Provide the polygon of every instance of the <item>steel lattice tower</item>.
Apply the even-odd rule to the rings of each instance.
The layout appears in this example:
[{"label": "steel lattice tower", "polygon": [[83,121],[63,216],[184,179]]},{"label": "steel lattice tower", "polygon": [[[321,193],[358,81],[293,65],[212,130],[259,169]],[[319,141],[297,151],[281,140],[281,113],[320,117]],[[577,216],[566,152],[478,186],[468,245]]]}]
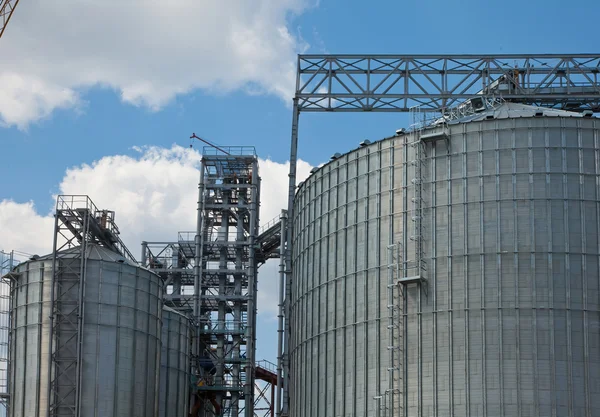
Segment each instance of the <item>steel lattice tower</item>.
[{"label": "steel lattice tower", "polygon": [[260,182],[258,174],[258,161],[253,147],[231,147],[216,149],[207,147],[203,151],[200,177],[198,211],[198,229],[195,241],[196,250],[195,269],[194,315],[197,328],[195,350],[197,357],[196,367],[200,381],[199,393],[203,399],[204,415],[218,414],[220,406],[224,415],[253,417],[256,322],[256,291],[257,275],[256,248],[258,233]]}]

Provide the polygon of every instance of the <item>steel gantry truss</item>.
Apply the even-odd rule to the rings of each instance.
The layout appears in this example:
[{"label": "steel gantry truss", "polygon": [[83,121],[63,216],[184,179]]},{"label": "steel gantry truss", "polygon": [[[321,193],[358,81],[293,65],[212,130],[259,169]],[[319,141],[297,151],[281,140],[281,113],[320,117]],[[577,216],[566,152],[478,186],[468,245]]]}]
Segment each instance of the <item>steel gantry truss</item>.
[{"label": "steel gantry truss", "polygon": [[83,300],[85,288],[88,252],[90,244],[96,244],[110,249],[120,254],[125,258],[135,263],[135,259],[120,239],[119,230],[114,221],[115,212],[107,210],[99,210],[87,195],[60,195],[57,200],[52,258],[51,309],[49,339],[48,399],[48,417],[80,417],[81,387],[82,340],[83,336],[82,327],[85,313]]},{"label": "steel gantry truss", "polygon": [[600,112],[600,54],[581,54],[577,55],[480,55],[454,55],[450,56],[422,55],[409,56],[393,55],[300,55],[298,61],[298,73],[296,95],[299,111],[406,111],[418,105],[423,111],[444,111],[477,94],[502,96],[505,100],[543,106],[571,109],[589,109]]},{"label": "steel gantry truss", "polygon": [[20,0],[0,0],[0,39],[5,31],[5,29],[9,22],[16,7]]},{"label": "steel gantry truss", "polygon": [[[483,103],[514,102],[568,110],[600,112],[600,54],[523,54],[515,55],[298,55],[296,87],[293,105],[287,216],[293,218],[296,178],[299,117],[301,112],[408,112],[416,108],[421,112],[439,113],[447,121],[474,106],[467,105],[477,96]],[[289,221],[285,231],[285,285],[283,354],[280,365],[284,374],[282,406],[275,411],[280,415],[287,416],[289,401],[289,363],[290,307],[292,276],[292,260],[293,222]],[[419,196],[416,190],[414,210],[419,221]],[[415,245],[418,259],[422,259],[421,243]],[[420,240],[421,226],[418,222],[414,236]],[[390,398],[392,416],[398,400]],[[384,394],[396,395],[396,387]],[[415,149],[421,149],[422,144],[417,142]],[[418,168],[421,161],[417,160],[413,163]],[[443,135],[439,136],[428,140],[443,139]],[[420,141],[426,140],[417,133]]]}]

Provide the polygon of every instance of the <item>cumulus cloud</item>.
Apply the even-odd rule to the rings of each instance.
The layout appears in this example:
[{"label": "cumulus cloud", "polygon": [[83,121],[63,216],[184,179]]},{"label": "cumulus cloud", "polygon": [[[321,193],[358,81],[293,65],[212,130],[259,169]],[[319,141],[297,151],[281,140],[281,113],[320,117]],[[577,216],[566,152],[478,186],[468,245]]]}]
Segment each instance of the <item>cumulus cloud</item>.
[{"label": "cumulus cloud", "polygon": [[54,224],[52,213],[47,212],[39,213],[33,202],[18,203],[11,200],[2,200],[0,203],[0,249],[7,251],[14,250],[19,250],[31,254],[37,254],[42,255],[48,253],[52,247],[52,232]]},{"label": "cumulus cloud", "polygon": [[309,5],[307,0],[175,0],[169,1],[147,0],[130,0],[126,2],[114,0],[62,0],[58,2],[32,0],[20,3],[2,40],[2,65],[0,69],[0,120],[5,125],[16,125],[24,129],[31,122],[47,116],[56,108],[71,108],[81,105],[80,93],[91,86],[101,86],[116,90],[125,102],[157,110],[176,96],[199,88],[220,94],[241,88],[251,93],[275,94],[289,101],[293,95],[296,54],[306,49],[306,44],[294,32],[289,23],[290,16],[301,14]]},{"label": "cumulus cloud", "polygon": [[[199,169],[201,156],[196,150],[177,146],[168,149],[159,147],[136,148],[137,154],[133,156],[119,155],[107,156],[91,164],[85,164],[67,169],[58,189],[61,194],[88,194],[97,207],[114,210],[123,241],[136,257],[140,254],[140,241],[172,241],[177,239],[177,232],[195,230]],[[52,212],[38,208],[31,202],[20,203],[10,200],[2,200],[0,204],[0,249],[9,250],[14,249],[30,253],[45,254],[52,250],[53,221]],[[289,164],[260,159],[261,193],[261,223],[266,223],[286,208]],[[259,276],[259,308],[262,314],[274,315],[277,309],[278,261],[273,260],[262,266]],[[311,166],[303,161],[298,161],[298,181],[308,176]]]}]

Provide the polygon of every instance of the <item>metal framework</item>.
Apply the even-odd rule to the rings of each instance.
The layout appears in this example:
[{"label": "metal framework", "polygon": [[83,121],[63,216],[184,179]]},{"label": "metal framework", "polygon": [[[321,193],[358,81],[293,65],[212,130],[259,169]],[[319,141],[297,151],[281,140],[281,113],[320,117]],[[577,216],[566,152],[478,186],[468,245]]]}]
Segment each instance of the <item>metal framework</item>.
[{"label": "metal framework", "polygon": [[151,269],[163,278],[164,290],[164,301],[165,305],[191,317],[193,312],[195,272],[195,238],[196,232],[179,232],[177,241],[166,242],[142,242],[141,264],[145,267]]},{"label": "metal framework", "polygon": [[48,417],[80,417],[81,388],[82,329],[85,312],[83,298],[85,292],[87,253],[89,244],[93,243],[111,249],[131,261],[136,262],[119,237],[119,231],[114,221],[115,212],[107,210],[99,210],[87,195],[59,195],[57,201],[55,220],[52,265],[52,280],[50,328],[49,336],[48,403]]},{"label": "metal framework", "polygon": [[198,228],[195,238],[195,276],[193,313],[197,329],[197,338],[194,352],[198,362],[197,372],[201,380],[206,382],[199,388],[200,395],[210,400],[204,402],[204,415],[219,415],[219,407],[224,415],[254,417],[254,401],[257,277],[256,247],[258,235],[260,184],[258,161],[253,147],[229,147],[222,149],[204,147],[201,165],[198,210]]},{"label": "metal framework", "polygon": [[[233,392],[239,403],[236,407],[231,401],[232,391],[228,389],[229,381],[228,376],[238,372],[244,376],[243,363],[230,363],[217,355],[219,337],[223,337],[224,351],[230,350],[233,355],[233,347],[237,346],[240,350],[239,355],[243,358],[246,341],[243,335],[241,340],[237,340],[241,332],[250,336],[248,324],[248,309],[242,297],[250,297],[247,288],[247,278],[242,277],[242,288],[231,294],[231,277],[225,280],[225,296],[219,295],[220,278],[225,271],[219,270],[210,280],[207,274],[201,274],[200,292],[197,298],[195,289],[196,269],[196,232],[179,232],[177,241],[167,242],[142,242],[141,264],[163,277],[165,305],[189,316],[200,330],[201,342],[205,345],[213,345],[208,355],[194,354],[192,368],[199,368],[205,378],[213,385],[206,390],[203,415],[214,415],[214,406],[210,399],[224,406],[225,415],[245,414],[245,394]],[[222,174],[224,178],[210,177],[208,169],[203,168],[205,174],[204,189],[217,190],[218,183],[224,187],[201,199],[209,209],[201,211],[203,223],[201,237],[202,256],[199,264],[206,270],[211,259],[221,261],[221,250],[227,250],[228,266],[235,280],[237,273],[232,258],[242,253],[242,268],[249,266],[249,211],[247,207],[232,211],[230,205],[250,204],[240,200],[240,192],[249,192],[248,183],[242,171],[249,173],[252,168],[236,167],[235,173],[236,182],[228,182],[234,176],[226,169]],[[266,361],[259,361],[254,368],[255,384],[254,415],[274,416],[274,393],[278,385],[275,366]],[[284,233],[281,218],[277,216],[260,228],[255,238],[254,255],[256,269],[269,259],[280,257],[281,240]],[[213,368],[216,375],[218,363],[223,363],[225,384],[215,385],[217,379],[215,375],[207,376]],[[229,233],[223,229],[223,213],[214,203],[224,204],[223,210],[229,212]],[[242,240],[236,240],[239,214],[243,218],[239,226],[245,231]],[[196,319],[194,311],[196,299],[201,303],[202,318]],[[225,320],[219,320],[219,299],[225,303]],[[234,314],[238,307],[241,312],[241,320],[236,320]],[[198,365],[199,361],[210,366],[208,370]],[[217,393],[222,387],[221,397],[217,402]],[[272,396],[268,397],[267,392],[270,388]],[[255,194],[252,201],[259,201]],[[229,160],[228,166],[236,165]],[[223,240],[227,232],[228,238]]]},{"label": "metal framework", "polygon": [[8,252],[0,251],[0,410],[4,410],[0,414],[8,416],[10,405],[10,394],[9,390],[10,384],[10,348],[11,323],[10,314],[12,309],[11,300],[11,279],[8,273],[19,263],[15,258],[15,251]]},{"label": "metal framework", "polygon": [[275,417],[275,394],[278,384],[277,365],[267,360],[260,360],[262,361],[257,361],[255,370],[256,380],[256,396],[254,400],[254,412],[256,417]]},{"label": "metal framework", "polygon": [[0,0],[0,38],[1,38],[16,7],[20,0]]},{"label": "metal framework", "polygon": [[425,111],[444,111],[475,95],[498,95],[507,100],[542,106],[600,111],[600,54],[548,55],[452,55],[448,56],[432,55],[403,56],[399,55],[300,55],[298,59],[298,73],[296,95],[299,111],[409,111],[411,107],[419,106]]},{"label": "metal framework", "polygon": [[[299,117],[301,112],[407,112],[417,107],[419,112],[435,113],[444,120],[460,117],[462,113],[475,111],[473,97],[481,98],[483,102],[494,104],[503,101],[508,101],[567,110],[600,112],[600,54],[534,54],[524,55],[298,55],[296,89],[293,105],[287,215],[292,219],[295,199]],[[285,236],[285,292],[284,313],[285,317],[282,360],[284,377],[282,406],[277,415],[288,416],[289,394],[289,366],[290,302],[291,296],[293,223],[288,221]],[[421,282],[422,258],[419,184],[414,184],[413,211],[416,215],[413,237],[418,274],[413,277],[403,271],[399,283]],[[443,123],[428,137],[416,131],[417,143],[413,144],[415,158],[414,179],[418,180],[427,141],[447,139]],[[392,398],[384,404],[391,404],[392,416],[398,403]],[[381,398],[385,397],[396,391],[387,391]],[[401,262],[407,265],[406,257]]]},{"label": "metal framework", "polygon": [[[164,288],[164,299],[165,305],[191,317],[194,310],[195,256],[195,231],[180,231],[176,241],[162,241],[142,242],[141,264],[145,267],[151,269],[163,278]],[[280,216],[277,216],[259,229],[255,247],[255,256],[257,269],[269,259],[279,258],[279,250],[282,233]]]}]

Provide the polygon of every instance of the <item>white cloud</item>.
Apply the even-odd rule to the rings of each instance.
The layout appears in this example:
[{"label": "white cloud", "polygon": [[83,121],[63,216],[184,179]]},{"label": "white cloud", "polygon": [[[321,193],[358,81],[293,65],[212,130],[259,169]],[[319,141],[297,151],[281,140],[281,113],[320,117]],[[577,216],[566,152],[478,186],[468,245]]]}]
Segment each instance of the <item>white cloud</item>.
[{"label": "white cloud", "polygon": [[118,91],[123,101],[157,110],[178,95],[199,88],[218,94],[245,88],[248,92],[274,94],[291,101],[294,89],[296,54],[306,49],[306,44],[290,30],[289,17],[304,12],[308,0],[175,0],[169,1],[147,0],[62,0],[58,2],[31,0],[20,3],[2,39],[2,65],[0,69],[0,120],[6,125],[16,125],[24,129],[29,123],[49,115],[53,109],[75,107],[80,103],[80,92],[92,86],[102,86]]},{"label": "white cloud", "polygon": [[0,249],[5,251],[20,250],[30,254],[37,254],[42,255],[48,253],[52,247],[52,232],[54,224],[52,213],[39,213],[33,202],[19,203],[9,200],[2,200],[0,203]]},{"label": "white cloud", "polygon": [[[86,164],[68,169],[58,187],[61,194],[88,194],[97,207],[114,210],[123,241],[135,256],[139,258],[141,241],[172,241],[177,239],[177,232],[195,230],[200,154],[195,150],[178,146],[169,149],[154,147],[136,148],[138,154],[133,157],[124,155],[106,156],[90,165]],[[0,249],[9,250],[13,249],[42,255],[50,252],[52,248],[53,219],[51,212],[37,210],[32,202],[20,203],[4,199],[0,204]],[[282,207],[286,209],[289,165],[266,160],[259,160],[261,182],[261,223],[265,223],[280,213]],[[259,278],[259,309],[262,314],[275,315],[277,310],[278,261],[274,260],[261,267]],[[298,181],[308,176],[311,166],[303,161],[298,161]]]}]

